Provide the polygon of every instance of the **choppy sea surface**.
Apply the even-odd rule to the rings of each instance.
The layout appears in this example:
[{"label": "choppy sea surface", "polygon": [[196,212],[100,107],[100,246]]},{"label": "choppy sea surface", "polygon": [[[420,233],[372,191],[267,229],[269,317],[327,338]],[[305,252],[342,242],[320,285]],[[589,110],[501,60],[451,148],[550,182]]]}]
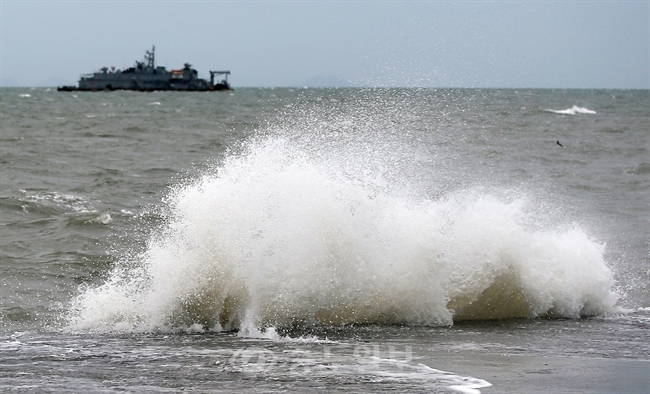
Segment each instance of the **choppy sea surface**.
[{"label": "choppy sea surface", "polygon": [[0,88],[0,392],[378,392],[511,393],[526,392],[650,393],[650,98],[648,90],[294,89],[241,88],[233,92],[58,92],[54,89]]}]

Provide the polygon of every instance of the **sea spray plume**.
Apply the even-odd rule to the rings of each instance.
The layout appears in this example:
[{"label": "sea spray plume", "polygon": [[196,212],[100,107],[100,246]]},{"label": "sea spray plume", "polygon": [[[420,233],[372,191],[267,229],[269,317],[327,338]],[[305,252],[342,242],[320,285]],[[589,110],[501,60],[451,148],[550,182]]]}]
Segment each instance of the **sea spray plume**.
[{"label": "sea spray plume", "polygon": [[[445,228],[446,254],[444,258],[453,264],[447,289],[450,301],[447,307],[455,311],[454,320],[548,316],[573,318],[604,313],[612,310],[616,297],[611,290],[614,283],[612,275],[603,258],[604,246],[592,241],[576,224],[559,227],[534,228],[544,219],[536,219],[534,214],[526,211],[528,203],[523,197],[507,202],[490,195],[478,194],[474,191],[464,191],[439,204],[445,207],[445,218],[449,221]],[[532,220],[536,222],[532,225],[526,224]]]},{"label": "sea spray plume", "polygon": [[430,153],[432,130],[419,130],[421,112],[411,93],[384,91],[350,101],[334,97],[324,106],[317,100],[289,108],[273,126],[260,131],[223,159],[215,169],[190,182],[177,185],[167,199],[166,222],[152,234],[145,251],[129,261],[120,262],[103,285],[85,290],[74,301],[71,316],[72,328],[103,330],[241,329],[244,335],[258,335],[265,328],[299,323],[308,325],[356,323],[448,325],[454,320],[547,316],[576,317],[610,311],[615,302],[612,276],[603,259],[603,246],[591,240],[579,226],[550,227],[529,209],[525,196],[507,197],[478,188],[450,188],[435,171],[447,172],[444,162]]},{"label": "sea spray plume", "polygon": [[[128,306],[131,298],[139,299],[127,311],[114,313],[117,319],[124,319],[130,312],[152,325],[146,328],[160,328],[168,324],[185,326],[198,322],[210,328],[239,328],[244,316],[262,325],[290,323],[294,321],[329,324],[369,322],[428,324],[451,324],[451,318],[438,276],[445,270],[436,268],[425,256],[430,254],[418,239],[427,236],[424,232],[411,241],[404,239],[412,212],[400,200],[375,192],[370,196],[364,187],[344,176],[332,177],[296,152],[289,152],[285,141],[271,139],[253,143],[254,148],[244,156],[227,159],[217,177],[206,176],[194,184],[179,188],[172,199],[171,216],[166,229],[153,241],[142,257],[147,291],[135,294],[133,283],[123,284],[115,278],[98,290],[101,295],[127,292],[117,296],[126,300],[119,307]],[[409,286],[416,280],[424,280],[425,288]],[[92,293],[90,298],[95,300],[99,295]]]},{"label": "sea spray plume", "polygon": [[[389,247],[378,242],[377,236],[393,242],[403,231],[396,224],[409,225],[404,217],[400,223],[384,223],[393,219],[385,207],[401,208],[402,202],[373,189],[371,196],[363,186],[343,175],[332,175],[280,140],[274,138],[257,143],[252,153],[241,158],[228,161],[217,178],[205,178],[198,185],[183,189],[173,210],[180,213],[181,233],[198,244],[201,252],[205,254],[205,245],[211,245],[208,264],[224,263],[239,268],[239,274],[228,283],[243,283],[246,295],[237,297],[242,303],[236,309],[239,316],[255,316],[259,321],[274,325],[301,319],[313,323],[372,322],[383,319],[387,322],[411,321],[432,324],[450,321],[441,287],[433,277],[427,281],[431,286],[423,292],[407,297],[410,292],[407,279],[427,274],[431,267],[415,257],[412,267],[395,264],[394,253],[412,254],[418,252],[418,248]],[[422,296],[429,301],[423,305],[414,301]],[[226,225],[223,232],[213,227],[215,223]],[[410,313],[406,319],[400,314]]]}]

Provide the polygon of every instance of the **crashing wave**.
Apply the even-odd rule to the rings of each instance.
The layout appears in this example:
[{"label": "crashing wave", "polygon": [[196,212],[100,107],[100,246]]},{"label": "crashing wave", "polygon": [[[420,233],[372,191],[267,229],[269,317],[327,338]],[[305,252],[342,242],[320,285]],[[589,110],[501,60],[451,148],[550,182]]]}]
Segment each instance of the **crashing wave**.
[{"label": "crashing wave", "polygon": [[435,200],[415,195],[376,172],[349,173],[350,156],[317,154],[287,138],[275,136],[253,139],[241,154],[230,156],[216,169],[190,184],[181,185],[167,198],[168,214],[166,225],[151,236],[146,252],[118,263],[104,284],[84,291],[74,300],[70,315],[71,328],[86,330],[174,330],[200,327],[207,330],[258,329],[296,324],[310,325],[367,324],[453,325],[453,321],[547,316],[575,318],[612,311],[616,300],[612,273],[604,260],[604,248],[577,225],[549,227],[533,213],[525,196],[507,199],[478,189],[457,190]]}]

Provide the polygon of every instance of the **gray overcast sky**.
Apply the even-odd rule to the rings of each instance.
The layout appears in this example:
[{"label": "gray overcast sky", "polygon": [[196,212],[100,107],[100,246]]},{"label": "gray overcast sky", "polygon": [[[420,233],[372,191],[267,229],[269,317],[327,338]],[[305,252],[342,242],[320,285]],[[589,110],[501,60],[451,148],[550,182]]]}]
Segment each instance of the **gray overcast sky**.
[{"label": "gray overcast sky", "polygon": [[0,0],[0,77],[3,85],[50,86],[76,83],[80,74],[95,71],[104,66],[129,67],[155,44],[157,65],[180,69],[185,61],[194,65],[200,76],[208,77],[208,70],[230,69],[232,86],[298,86],[315,77],[329,77],[352,81],[355,85],[368,86],[591,88],[650,88],[650,1],[413,1],[102,1],[56,1]]}]

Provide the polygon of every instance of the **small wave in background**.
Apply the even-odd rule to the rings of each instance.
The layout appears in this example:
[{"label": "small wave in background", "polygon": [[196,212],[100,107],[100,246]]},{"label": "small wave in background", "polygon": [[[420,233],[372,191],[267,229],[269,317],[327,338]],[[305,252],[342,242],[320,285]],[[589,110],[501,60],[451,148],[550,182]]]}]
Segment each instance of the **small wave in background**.
[{"label": "small wave in background", "polygon": [[[573,222],[566,223],[537,207],[538,197],[520,190],[485,188],[479,185],[450,188],[438,183],[450,170],[442,159],[422,159],[418,132],[410,128],[408,120],[418,109],[389,106],[345,103],[355,111],[337,115],[310,110],[289,111],[284,120],[255,134],[195,180],[176,185],[165,201],[164,226],[152,230],[146,251],[121,258],[102,285],[86,287],[73,301],[69,316],[71,329],[107,331],[190,330],[239,330],[252,336],[268,328],[295,325],[381,324],[452,325],[455,321],[539,317],[575,318],[612,312],[616,301],[613,276],[604,258],[604,245],[591,238],[588,231]],[[574,107],[575,113],[591,111]]]},{"label": "small wave in background", "polygon": [[575,105],[572,107],[567,109],[561,110],[556,110],[548,109],[547,111],[559,114],[569,115],[586,114],[596,114],[596,111],[591,110],[587,108],[581,107]]}]

